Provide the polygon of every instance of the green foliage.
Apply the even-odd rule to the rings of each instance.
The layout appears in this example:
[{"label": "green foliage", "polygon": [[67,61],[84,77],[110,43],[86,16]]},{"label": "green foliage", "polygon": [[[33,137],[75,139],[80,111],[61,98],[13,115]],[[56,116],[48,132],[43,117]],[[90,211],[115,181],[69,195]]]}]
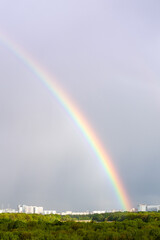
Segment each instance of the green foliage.
[{"label": "green foliage", "polygon": [[[75,215],[73,219],[69,216],[51,215],[22,214],[0,214],[0,239],[9,240],[18,240],[20,239],[25,240],[29,239],[34,240],[52,240],[56,239],[61,240],[118,240],[122,239],[133,240],[160,240],[160,213],[131,213],[127,212],[123,213],[118,213],[113,213],[97,214],[85,216],[84,215],[85,219],[81,216],[79,220]],[[81,220],[86,220],[88,218],[87,220],[93,220],[90,222],[77,222]],[[76,221],[72,220],[76,218]]]}]

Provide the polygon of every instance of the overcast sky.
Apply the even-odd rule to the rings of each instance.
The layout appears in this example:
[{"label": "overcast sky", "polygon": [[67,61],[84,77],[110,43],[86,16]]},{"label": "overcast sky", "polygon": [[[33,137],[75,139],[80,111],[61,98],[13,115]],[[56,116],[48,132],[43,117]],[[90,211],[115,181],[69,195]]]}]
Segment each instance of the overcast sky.
[{"label": "overcast sky", "polygon": [[[56,76],[59,83],[87,118],[109,154],[115,167],[121,178],[134,208],[139,203],[160,204],[159,184],[160,180],[160,83],[160,0],[137,0],[131,1],[117,0],[44,0],[13,0],[0,0],[0,28],[9,38],[20,46],[42,65],[52,76]],[[1,171],[0,178],[1,185],[0,206],[9,207],[14,207],[18,204],[42,205],[45,209],[68,210],[93,210],[122,209],[121,204],[103,167],[76,126],[57,100],[31,71],[8,49],[0,41],[0,167]]]}]

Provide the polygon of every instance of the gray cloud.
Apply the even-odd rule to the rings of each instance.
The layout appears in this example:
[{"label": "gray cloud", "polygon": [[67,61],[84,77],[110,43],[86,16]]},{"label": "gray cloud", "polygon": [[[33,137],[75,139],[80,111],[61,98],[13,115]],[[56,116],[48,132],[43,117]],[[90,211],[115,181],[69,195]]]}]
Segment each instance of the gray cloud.
[{"label": "gray cloud", "polygon": [[[160,152],[159,147],[160,132],[159,128],[160,114],[159,108],[160,102],[159,62],[160,50],[159,1],[97,1],[90,0],[86,1],[17,1],[12,2],[8,1],[1,1],[0,8],[0,27],[6,34],[32,56],[52,75],[56,76],[59,83],[79,107],[95,130],[112,159],[130,197],[134,207],[138,202],[157,203],[159,198],[158,185],[160,178],[158,173]],[[6,48],[0,43],[0,155],[1,173],[0,180],[3,184],[1,191],[0,203],[9,204],[14,207],[19,203],[43,205],[47,208],[54,208],[59,211],[68,209],[75,210],[122,208],[110,181],[101,164],[78,129],[57,101],[30,70]]]}]

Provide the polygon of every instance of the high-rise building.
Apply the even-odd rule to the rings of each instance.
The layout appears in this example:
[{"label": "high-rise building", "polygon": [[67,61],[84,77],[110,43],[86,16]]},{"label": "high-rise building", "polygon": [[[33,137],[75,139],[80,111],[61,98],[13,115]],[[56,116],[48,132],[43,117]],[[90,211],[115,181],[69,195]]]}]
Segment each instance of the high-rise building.
[{"label": "high-rise building", "polygon": [[56,211],[54,210],[44,210],[43,212],[45,215],[50,214],[56,214]]},{"label": "high-rise building", "polygon": [[144,212],[147,211],[147,205],[145,204],[139,204],[138,207],[138,211],[142,212],[140,211]]},{"label": "high-rise building", "polygon": [[158,211],[156,212],[160,211],[160,205],[153,205],[139,204],[138,206],[138,210],[139,212],[150,211]]},{"label": "high-rise building", "polygon": [[160,211],[160,205],[147,205],[147,211],[158,211],[156,212]]},{"label": "high-rise building", "polygon": [[18,205],[18,212],[21,213],[33,214],[34,213],[39,214],[43,214],[43,207],[32,206],[22,205]]},{"label": "high-rise building", "polygon": [[34,213],[37,214],[43,214],[43,207],[40,207],[34,206]]}]

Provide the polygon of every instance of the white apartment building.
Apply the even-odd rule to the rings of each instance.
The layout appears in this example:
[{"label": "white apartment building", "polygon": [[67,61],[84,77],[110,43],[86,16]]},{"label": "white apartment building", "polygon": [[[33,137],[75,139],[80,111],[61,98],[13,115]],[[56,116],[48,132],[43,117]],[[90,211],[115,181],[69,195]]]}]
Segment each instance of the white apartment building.
[{"label": "white apartment building", "polygon": [[72,215],[86,215],[90,214],[88,211],[86,212],[72,212]]},{"label": "white apartment building", "polygon": [[34,213],[37,214],[43,214],[43,207],[40,207],[34,206]]},{"label": "white apartment building", "polygon": [[9,208],[5,209],[0,209],[0,213],[16,213],[18,212],[14,209]]},{"label": "white apartment building", "polygon": [[67,212],[62,212],[61,215],[72,215],[72,211],[65,211]]},{"label": "white apartment building", "polygon": [[158,211],[156,212],[160,211],[160,205],[147,205],[147,211]]},{"label": "white apartment building", "polygon": [[147,205],[145,204],[139,204],[138,206],[138,210],[139,212],[143,212],[147,211]]},{"label": "white apartment building", "polygon": [[44,215],[51,214],[56,214],[56,211],[54,210],[44,210],[43,213]]},{"label": "white apartment building", "polygon": [[158,211],[156,212],[160,211],[160,205],[151,205],[143,204],[139,204],[138,206],[138,210],[139,212],[154,211]]},{"label": "white apartment building", "polygon": [[102,214],[106,212],[104,211],[102,211],[96,210],[91,213],[93,214]]},{"label": "white apartment building", "polygon": [[43,207],[32,206],[22,205],[18,205],[18,212],[20,213],[35,214],[33,213],[38,214],[43,214]]}]

